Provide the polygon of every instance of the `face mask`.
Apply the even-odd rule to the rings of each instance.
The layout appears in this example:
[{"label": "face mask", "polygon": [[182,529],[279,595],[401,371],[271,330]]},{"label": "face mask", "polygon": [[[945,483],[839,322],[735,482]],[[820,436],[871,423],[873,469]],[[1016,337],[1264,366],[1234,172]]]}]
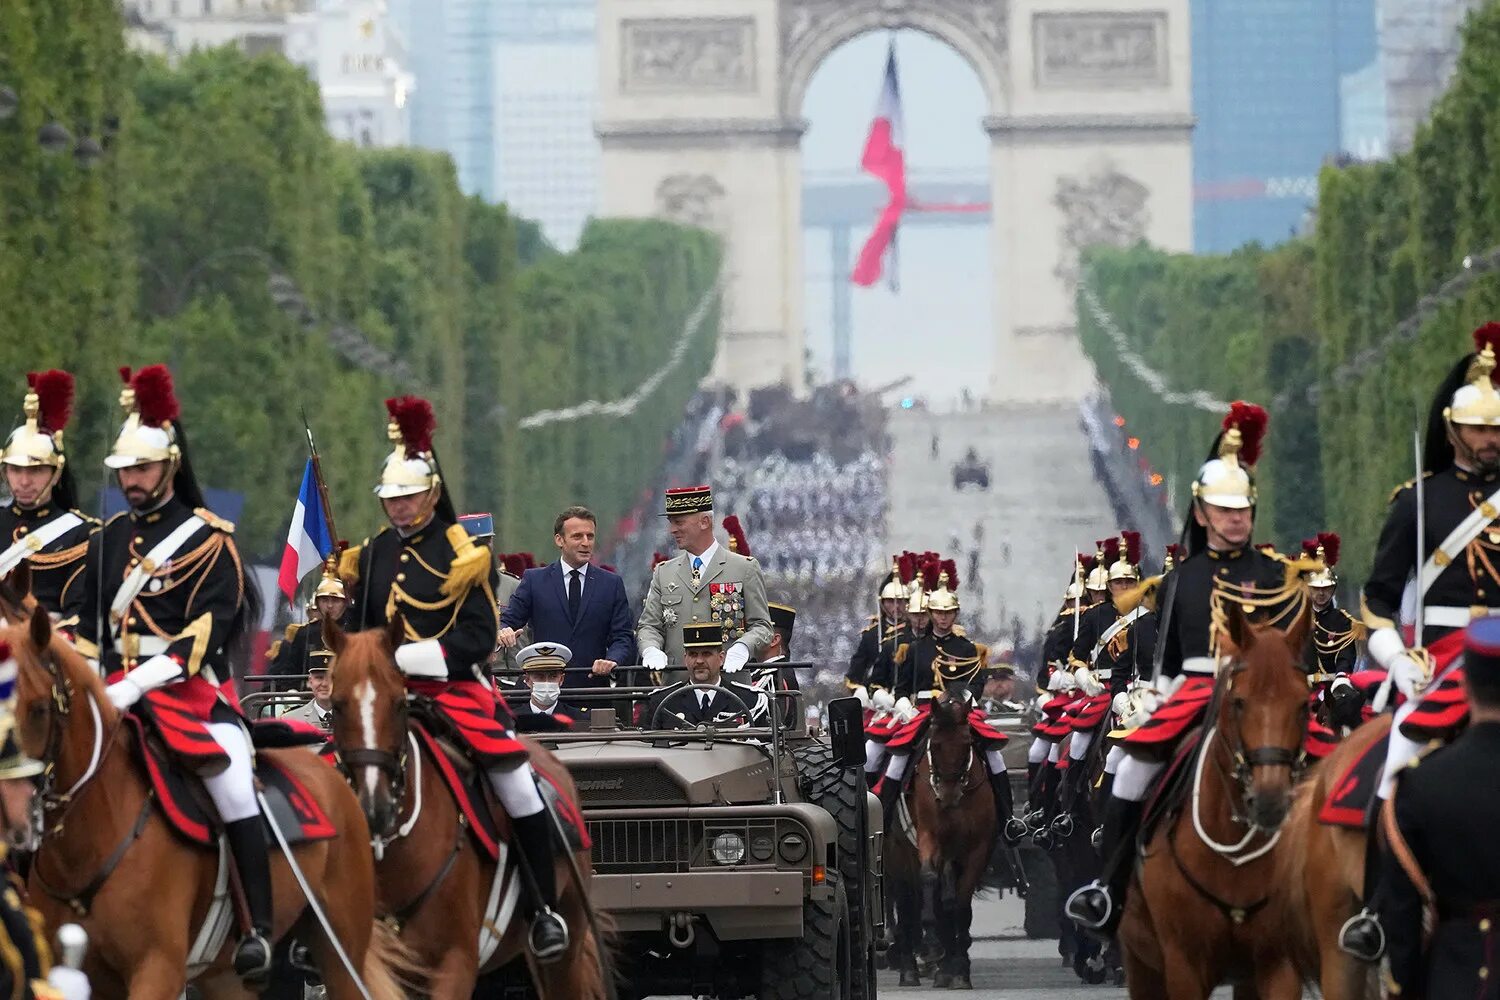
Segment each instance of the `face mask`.
[{"label": "face mask", "polygon": [[549,708],[556,704],[560,697],[561,686],[559,682],[538,682],[534,683],[531,689],[531,698],[536,704],[545,708]]}]

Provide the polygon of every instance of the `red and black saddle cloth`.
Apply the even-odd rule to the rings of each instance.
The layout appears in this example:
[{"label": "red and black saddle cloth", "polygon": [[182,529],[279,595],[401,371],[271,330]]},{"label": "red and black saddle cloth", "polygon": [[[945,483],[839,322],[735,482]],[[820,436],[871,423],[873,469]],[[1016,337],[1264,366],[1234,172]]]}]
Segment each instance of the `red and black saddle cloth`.
[{"label": "red and black saddle cloth", "polygon": [[[216,844],[221,826],[200,778],[217,773],[228,767],[228,758],[199,723],[197,736],[176,717],[163,726],[161,712],[143,699],[126,718],[133,753],[148,777],[159,809],[173,831],[189,842],[206,848]],[[291,845],[334,838],[338,833],[326,812],[302,782],[269,754],[257,754],[256,775],[278,827]],[[258,750],[287,746],[313,746],[323,741],[321,733],[302,734],[302,743],[288,742],[296,734],[292,724],[276,723],[267,732],[268,743],[262,743],[259,724],[252,728],[252,739]],[[188,747],[192,755],[184,756],[177,747]],[[309,734],[319,737],[310,743]]]},{"label": "red and black saddle cloth", "polygon": [[[894,753],[913,752],[914,748],[923,745],[931,720],[930,703],[926,703],[916,717],[896,731],[887,744],[889,750]],[[971,709],[967,720],[971,734],[982,750],[1002,748],[1008,740],[1008,735],[992,726],[981,710]]]},{"label": "red and black saddle cloth", "polygon": [[1209,710],[1216,688],[1215,676],[1190,674],[1167,701],[1160,705],[1145,723],[1122,739],[1122,744],[1133,750],[1154,750],[1163,754],[1169,753],[1188,732],[1201,725]]},{"label": "red and black saddle cloth", "polygon": [[1099,727],[1105,720],[1112,706],[1113,696],[1112,691],[1107,690],[1097,695],[1086,696],[1071,708],[1062,719],[1067,723],[1070,732],[1088,733]]},{"label": "red and black saddle cloth", "polygon": [[407,679],[413,712],[427,723],[428,728],[445,737],[455,740],[482,770],[497,766],[515,766],[517,760],[528,756],[528,749],[515,737],[513,718],[503,700],[497,698],[492,688],[477,681],[438,681]]},{"label": "red and black saddle cloth", "polygon": [[1372,818],[1372,806],[1380,785],[1388,752],[1389,733],[1374,743],[1338,776],[1318,814],[1318,821],[1323,824],[1358,830],[1365,829]]},{"label": "red and black saddle cloth", "polygon": [[1407,715],[1401,726],[1401,732],[1410,739],[1420,742],[1435,740],[1448,743],[1467,727],[1469,716],[1469,708],[1463,682],[1463,664],[1461,659],[1464,629],[1455,629],[1428,645],[1427,650],[1432,662],[1435,682],[1422,696],[1416,708]]},{"label": "red and black saddle cloth", "polygon": [[1072,728],[1068,720],[1068,713],[1087,699],[1080,693],[1071,697],[1056,696],[1047,702],[1042,711],[1042,718],[1033,726],[1032,733],[1035,738],[1051,743],[1059,742],[1071,732]]}]

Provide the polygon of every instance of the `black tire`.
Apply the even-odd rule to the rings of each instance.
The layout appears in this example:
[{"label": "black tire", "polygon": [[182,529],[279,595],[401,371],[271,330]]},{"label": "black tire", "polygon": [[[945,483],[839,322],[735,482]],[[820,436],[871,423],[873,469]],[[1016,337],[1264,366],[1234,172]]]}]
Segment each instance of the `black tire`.
[{"label": "black tire", "polygon": [[834,767],[831,747],[822,743],[810,743],[793,749],[801,787],[807,801],[822,808],[833,817],[838,831],[839,876],[848,904],[853,971],[849,993],[851,1000],[873,1000],[876,995],[874,921],[868,911],[865,880],[870,869],[866,859],[865,782],[862,770]]},{"label": "black tire", "polygon": [[829,899],[821,901],[808,900],[804,902],[803,935],[797,942],[775,941],[767,944],[763,952],[760,988],[756,995],[761,1000],[850,1000],[851,925],[845,893],[836,876],[830,876],[834,890]]},{"label": "black tire", "polygon": [[1028,939],[1055,939],[1059,937],[1059,923],[1062,903],[1056,870],[1051,859],[1046,853],[1031,847],[1023,846],[1019,849],[1020,859],[1030,885],[1030,890],[1025,900],[1024,929]]}]

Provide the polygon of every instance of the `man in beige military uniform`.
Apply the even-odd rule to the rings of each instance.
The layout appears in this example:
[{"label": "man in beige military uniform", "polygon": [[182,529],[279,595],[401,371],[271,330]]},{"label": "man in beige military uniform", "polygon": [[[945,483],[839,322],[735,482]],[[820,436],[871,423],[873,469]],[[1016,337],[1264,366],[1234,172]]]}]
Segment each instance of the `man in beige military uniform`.
[{"label": "man in beige military uniform", "polygon": [[730,674],[739,671],[771,642],[772,632],[764,583],[758,562],[718,544],[713,532],[712,495],[708,485],[666,490],[664,515],[669,519],[669,529],[681,552],[656,566],[636,631],[642,664],[655,672],[684,663],[683,626],[721,623],[729,643],[723,669]]}]

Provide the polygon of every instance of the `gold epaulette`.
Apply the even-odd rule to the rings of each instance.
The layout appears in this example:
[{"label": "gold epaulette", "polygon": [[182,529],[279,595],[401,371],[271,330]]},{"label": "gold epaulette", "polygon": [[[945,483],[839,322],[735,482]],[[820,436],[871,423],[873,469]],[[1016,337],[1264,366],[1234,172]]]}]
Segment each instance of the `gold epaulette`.
[{"label": "gold epaulette", "polygon": [[967,633],[963,626],[956,623],[951,627],[951,634],[962,637],[966,637]]},{"label": "gold epaulette", "polygon": [[1285,566],[1285,584],[1288,588],[1300,582],[1300,578],[1303,573],[1316,571],[1324,568],[1323,560],[1307,556],[1300,556],[1296,558],[1280,557]]},{"label": "gold epaulette", "polygon": [[307,623],[303,622],[294,622],[288,624],[284,630],[283,637],[285,641],[292,641],[299,631],[306,627]]},{"label": "gold epaulette", "polygon": [[874,630],[878,627],[878,620],[872,616],[869,623],[861,630],[861,634]]},{"label": "gold epaulette", "polygon": [[[1416,479],[1412,478],[1398,485],[1392,489],[1389,495],[1387,504],[1393,503],[1399,494],[1404,490],[1413,487],[1416,483]],[[1434,473],[1430,471],[1424,471],[1423,475],[1423,479],[1430,478]]]},{"label": "gold epaulette", "polygon": [[978,654],[979,666],[983,668],[988,667],[989,647],[987,644],[975,642],[974,644]]},{"label": "gold epaulette", "polygon": [[359,560],[364,547],[369,544],[370,540],[367,536],[359,545],[347,548],[339,556],[337,570],[338,576],[351,583],[357,583],[360,578]]},{"label": "gold epaulette", "polygon": [[471,588],[478,585],[487,578],[491,565],[490,550],[474,544],[472,537],[462,524],[454,524],[447,528],[445,535],[455,554],[449,569],[447,578],[440,587],[440,592],[445,596],[453,596],[465,593]]},{"label": "gold epaulette", "polygon": [[265,655],[267,662],[274,662],[278,656],[284,641],[278,639],[270,644],[267,648]]},{"label": "gold epaulette", "polygon": [[1145,578],[1134,587],[1115,598],[1115,606],[1121,615],[1129,614],[1143,604],[1153,613],[1157,610],[1157,598],[1161,582],[1164,578],[1164,574]]},{"label": "gold epaulette", "polygon": [[72,508],[69,512],[82,519],[85,523],[96,527],[102,524],[99,518],[90,515],[76,508]]},{"label": "gold epaulette", "polygon": [[234,533],[235,529],[234,523],[217,515],[206,508],[195,508],[194,513],[210,527],[215,530],[230,534]]}]

